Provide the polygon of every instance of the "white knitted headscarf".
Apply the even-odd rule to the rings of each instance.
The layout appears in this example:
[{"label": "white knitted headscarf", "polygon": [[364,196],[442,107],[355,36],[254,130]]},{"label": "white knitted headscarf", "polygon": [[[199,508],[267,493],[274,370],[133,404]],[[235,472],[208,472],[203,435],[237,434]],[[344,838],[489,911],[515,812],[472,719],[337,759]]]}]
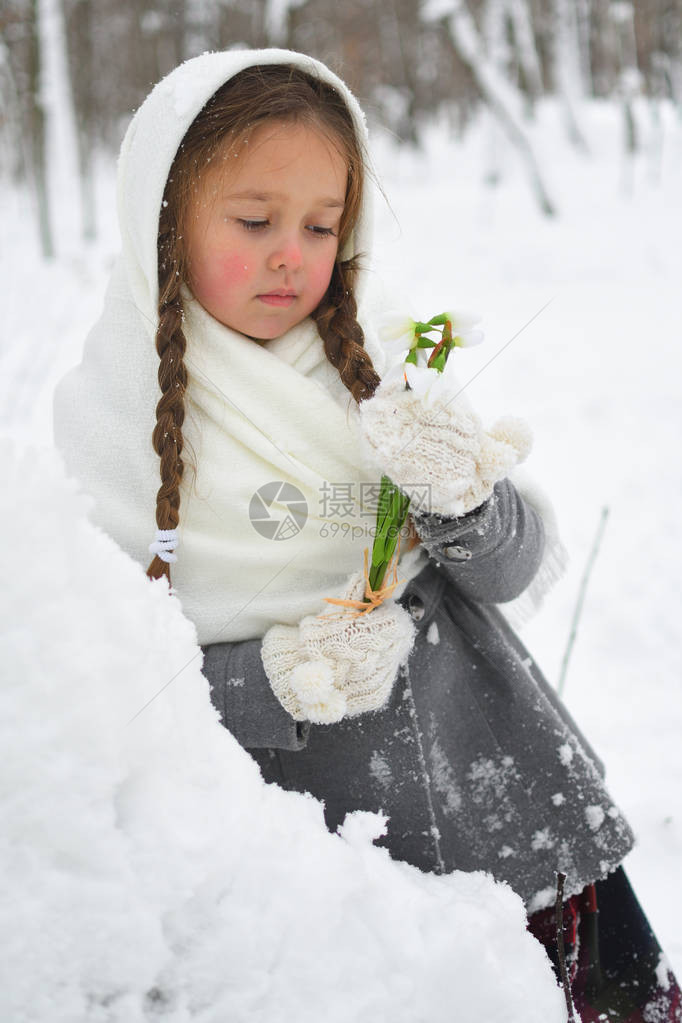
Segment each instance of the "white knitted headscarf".
[{"label": "white knitted headscarf", "polygon": [[[277,340],[260,345],[220,324],[192,299],[185,302],[186,365],[189,375],[183,436],[197,471],[184,473],[181,491],[178,560],[172,567],[173,584],[202,644],[259,637],[274,623],[296,624],[303,615],[319,612],[324,596],[337,596],[350,574],[361,569],[374,522],[371,488],[379,481],[360,466],[356,403],[327,359],[317,329],[309,318]],[[149,543],[154,538],[159,462],[151,443],[159,394],[155,337],[158,321],[157,241],[159,213],[169,170],[179,145],[191,123],[217,89],[246,66],[290,64],[334,86],[347,104],[362,149],[366,151],[367,132],[362,111],[344,83],[320,62],[289,51],[270,49],[207,53],[180,66],[155,87],[130,124],[122,146],[118,172],[118,203],[122,248],[107,294],[103,314],[88,338],[81,364],[61,381],[55,396],[55,438],[69,469],[95,498],[93,518],[143,566],[150,562]],[[371,255],[371,174],[368,169],[362,212],[342,256]],[[360,272],[355,290],[366,348],[380,376],[384,368],[384,355],[361,311],[367,274]],[[423,556],[418,549],[402,557],[399,576],[406,581],[420,569]],[[276,539],[270,538],[263,514],[282,526]],[[292,490],[277,488],[278,482],[296,488],[304,500],[291,502]],[[293,512],[308,509],[304,526]]]}]

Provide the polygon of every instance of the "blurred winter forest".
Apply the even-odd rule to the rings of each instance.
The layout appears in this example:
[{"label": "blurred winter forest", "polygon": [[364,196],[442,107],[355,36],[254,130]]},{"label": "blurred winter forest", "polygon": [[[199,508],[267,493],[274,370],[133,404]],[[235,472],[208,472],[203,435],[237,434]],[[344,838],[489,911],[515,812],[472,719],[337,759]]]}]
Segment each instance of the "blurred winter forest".
[{"label": "blurred winter forest", "polygon": [[[110,0],[4,0],[0,14],[0,177],[26,183],[33,190],[43,254],[54,253],[49,196],[47,130],[51,104],[44,72],[46,53],[58,49],[70,108],[80,181],[83,235],[89,239],[97,233],[92,159],[99,150],[115,152],[131,112],[139,105],[153,84],[182,60],[208,50],[244,45],[289,47],[323,59],[344,76],[372,117],[410,145],[418,145],[420,129],[432,115],[446,113],[453,132],[458,134],[482,105],[519,154],[540,207],[549,215],[556,211],[533,151],[529,131],[538,101],[548,96],[557,97],[570,141],[577,147],[588,150],[579,117],[580,101],[589,97],[614,99],[621,107],[624,150],[635,153],[639,144],[634,105],[638,97],[649,103],[654,120],[664,99],[682,107],[682,0],[343,0]],[[484,172],[493,184],[498,170],[492,160]]]}]

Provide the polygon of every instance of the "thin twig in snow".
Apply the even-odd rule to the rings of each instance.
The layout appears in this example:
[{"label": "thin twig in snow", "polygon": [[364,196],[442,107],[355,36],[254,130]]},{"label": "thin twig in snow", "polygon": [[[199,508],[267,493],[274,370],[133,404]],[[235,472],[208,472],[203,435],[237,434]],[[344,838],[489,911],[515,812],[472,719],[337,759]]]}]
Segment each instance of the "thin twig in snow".
[{"label": "thin twig in snow", "polygon": [[583,606],[588,583],[602,540],[609,512],[608,506],[603,506],[600,520],[590,554],[582,577],[575,609],[571,625],[571,629],[562,662],[557,690],[559,695],[563,694],[568,666],[573,647],[577,634],[578,626]]}]

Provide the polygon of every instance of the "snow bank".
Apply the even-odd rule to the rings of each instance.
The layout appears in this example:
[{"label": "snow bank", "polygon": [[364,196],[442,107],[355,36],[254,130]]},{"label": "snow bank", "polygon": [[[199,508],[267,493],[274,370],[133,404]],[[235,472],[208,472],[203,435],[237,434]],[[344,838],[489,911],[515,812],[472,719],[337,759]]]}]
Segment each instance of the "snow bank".
[{"label": "snow bank", "polygon": [[5,884],[0,913],[4,944],[0,968],[0,1018],[33,1023],[145,1021],[320,1021],[439,1021],[551,1023],[565,1020],[563,1000],[541,946],[525,931],[523,905],[512,891],[482,874],[424,875],[371,844],[383,825],[378,815],[352,814],[339,836],[327,833],[318,801],[264,784],[253,761],[220,725],[210,702],[194,631],[163,583],[149,584],[139,567],[86,519],[87,501],[65,477],[53,451],[30,451],[20,461],[3,441],[5,485],[0,511],[5,546],[0,657],[6,681],[1,695],[3,756],[0,867]]}]

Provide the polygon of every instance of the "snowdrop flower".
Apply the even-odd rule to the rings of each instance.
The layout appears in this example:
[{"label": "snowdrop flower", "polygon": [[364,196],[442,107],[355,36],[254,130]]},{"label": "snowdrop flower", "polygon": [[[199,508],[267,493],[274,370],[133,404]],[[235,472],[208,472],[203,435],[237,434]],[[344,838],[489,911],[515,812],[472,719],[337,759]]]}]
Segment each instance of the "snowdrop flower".
[{"label": "snowdrop flower", "polygon": [[415,329],[416,321],[403,312],[392,311],[385,314],[381,319],[378,330],[379,337],[389,357],[401,355],[408,352],[416,343]]},{"label": "snowdrop flower", "polygon": [[453,400],[464,390],[455,375],[455,366],[453,361],[448,359],[442,372],[420,365],[416,365],[408,363],[403,366],[404,374],[410,389],[420,396],[428,408],[437,403],[447,404]]},{"label": "snowdrop flower", "polygon": [[477,328],[473,328],[466,331],[462,330],[455,333],[453,330],[453,335],[456,345],[460,347],[473,347],[478,345],[484,341],[484,334],[482,330]]},{"label": "snowdrop flower", "polygon": [[443,315],[450,321],[452,328],[452,336],[457,347],[472,347],[478,345],[483,341],[484,337],[483,331],[475,326],[480,320],[480,316],[474,313],[461,311],[459,312],[447,312]]},{"label": "snowdrop flower", "polygon": [[[415,349],[421,336],[428,338],[432,335],[441,333],[446,322],[450,323],[454,345],[458,347],[471,347],[481,343],[483,339],[483,332],[475,326],[481,320],[478,315],[463,311],[447,311],[426,322],[417,321],[405,313],[391,311],[384,316],[379,327],[379,336],[389,357],[400,357],[403,362],[406,354]],[[419,357],[423,360],[424,353],[430,354],[430,348],[418,348]],[[431,337],[435,346],[436,338]]]}]

